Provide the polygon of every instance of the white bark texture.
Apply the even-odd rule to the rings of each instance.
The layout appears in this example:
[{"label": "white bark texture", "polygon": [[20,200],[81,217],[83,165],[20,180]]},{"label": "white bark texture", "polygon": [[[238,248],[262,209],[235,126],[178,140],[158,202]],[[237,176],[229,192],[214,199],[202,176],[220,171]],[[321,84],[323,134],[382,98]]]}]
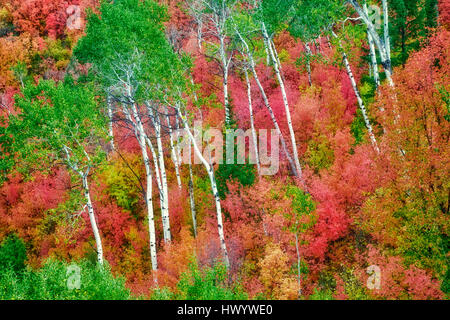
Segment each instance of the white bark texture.
[{"label": "white bark texture", "polygon": [[210,165],[201,152],[196,140],[190,129],[187,119],[179,111],[180,118],[181,118],[186,132],[194,147],[194,151],[198,157],[201,161],[205,168],[209,177],[212,191],[214,197],[216,208],[216,212],[218,231],[220,244],[225,265],[229,270],[230,264],[229,257],[224,234],[223,220],[221,207],[220,198],[215,177],[214,173],[214,169],[212,165]]},{"label": "white bark texture", "polygon": [[268,34],[264,23],[262,23],[262,27],[263,35],[266,39],[268,46],[269,51],[280,87],[282,93],[286,116],[292,147],[293,152],[293,156],[297,173],[297,177],[302,178],[302,171],[299,159],[296,141],[295,134],[293,128],[287,95],[283,78],[282,77],[280,69],[279,62],[275,54],[275,48]]}]

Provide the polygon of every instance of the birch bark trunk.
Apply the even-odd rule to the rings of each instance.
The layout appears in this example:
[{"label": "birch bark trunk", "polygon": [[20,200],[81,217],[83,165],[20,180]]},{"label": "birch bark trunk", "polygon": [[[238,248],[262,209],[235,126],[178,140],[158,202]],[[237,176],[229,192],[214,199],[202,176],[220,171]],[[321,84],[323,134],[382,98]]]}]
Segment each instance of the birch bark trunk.
[{"label": "birch bark trunk", "polygon": [[[80,168],[77,163],[72,162],[68,146],[63,145],[63,149],[66,155],[66,160],[70,168],[74,171],[81,177],[86,203],[88,210],[88,214],[94,236],[95,242],[96,242],[97,260],[100,265],[103,265],[104,262],[102,242],[96,219],[94,210],[92,202],[90,195],[90,189],[88,181],[88,176],[91,168],[90,165],[84,173]],[[90,160],[88,155],[85,150],[86,157]]]},{"label": "birch bark trunk", "polygon": [[154,126],[157,144],[157,150],[156,155],[158,162],[159,166],[161,189],[162,192],[159,194],[162,196],[161,205],[161,214],[162,218],[163,230],[164,241],[167,243],[171,241],[170,221],[169,210],[168,192],[167,177],[165,167],[164,155],[162,141],[162,134],[160,118],[158,112],[153,112],[152,108],[147,102],[146,106]]},{"label": "birch bark trunk", "polygon": [[225,49],[225,40],[223,36],[221,34],[220,39],[220,54],[222,63],[223,73],[223,85],[224,97],[225,117],[225,121],[227,125],[230,124],[231,120],[231,116],[229,102],[228,86],[229,66],[229,59],[226,54]]},{"label": "birch bark trunk", "polygon": [[169,115],[168,114],[167,107],[166,109],[166,116],[167,124],[169,132],[170,143],[171,155],[172,160],[174,164],[178,188],[181,189],[182,187],[181,179],[179,161],[178,156],[174,146],[174,142],[173,131]]},{"label": "birch bark trunk", "polygon": [[151,261],[152,265],[152,270],[155,271],[158,269],[157,257],[156,244],[156,235],[154,217],[153,203],[152,192],[152,173],[150,165],[150,160],[148,155],[146,142],[145,139],[146,135],[139,115],[136,108],[133,101],[132,110],[134,121],[132,119],[130,113],[124,105],[124,113],[133,126],[134,127],[135,135],[137,139],[140,146],[146,173],[146,198],[149,234],[150,252]]},{"label": "birch bark trunk", "polygon": [[110,140],[111,151],[115,150],[114,138],[113,123],[113,113],[112,98],[110,94],[108,94],[107,97],[107,109],[109,121],[108,122],[108,133]]},{"label": "birch bark trunk", "polygon": [[90,190],[88,182],[88,172],[84,173],[80,173],[84,190],[84,195],[86,199],[87,203],[88,213],[91,226],[96,244],[97,252],[97,259],[100,265],[103,265],[104,261],[103,260],[103,251],[102,242],[99,231],[97,223],[93,206],[90,195]]},{"label": "birch bark trunk", "polygon": [[310,60],[312,56],[312,52],[308,43],[305,43],[304,45],[306,50],[307,56],[307,69],[309,85],[312,86],[311,66],[311,64]]},{"label": "birch bark trunk", "polygon": [[186,131],[191,141],[194,148],[194,151],[204,166],[208,174],[210,181],[212,192],[215,200],[219,239],[222,252],[225,264],[228,270],[230,268],[230,264],[229,257],[226,245],[224,233],[222,213],[221,207],[220,198],[215,177],[214,170],[213,166],[209,164],[207,160],[204,157],[197,144],[197,142],[190,129],[187,119],[179,111],[179,115],[182,121]]},{"label": "birch bark trunk", "polygon": [[391,61],[391,47],[390,43],[389,24],[389,15],[388,4],[387,0],[382,0],[383,11],[384,31],[384,42],[386,49],[387,58]]},{"label": "birch bark trunk", "polygon": [[194,236],[197,237],[197,224],[196,213],[195,204],[194,189],[193,180],[194,182],[193,175],[192,164],[190,163],[192,158],[192,153],[191,144],[189,144],[189,160],[190,160],[188,165],[189,167],[189,180],[188,184],[190,200],[190,205],[192,220],[193,226]]},{"label": "birch bark trunk", "polygon": [[268,111],[270,116],[278,135],[279,135],[283,150],[289,163],[291,171],[293,175],[298,176],[295,164],[289,151],[287,148],[286,142],[277,121],[266,94],[264,89],[259,79],[255,66],[255,62],[252,55],[247,43],[240,33],[240,32],[236,30],[237,34],[244,45],[250,65],[250,68],[257,84],[265,105]]},{"label": "birch bark trunk", "polygon": [[254,123],[253,106],[252,102],[251,83],[249,78],[248,73],[247,67],[244,67],[244,71],[247,87],[248,102],[249,108],[250,120],[252,136],[254,148],[255,158],[258,172],[261,173],[261,169],[259,157],[257,138],[257,136]]},{"label": "birch bark trunk", "polygon": [[[385,36],[387,31],[388,41],[389,41],[388,45],[381,39],[376,30],[375,27],[368,16],[364,11],[356,0],[347,0],[353,7],[366,25],[369,33],[373,40],[380,54],[381,62],[387,78],[388,82],[391,87],[394,87],[395,85],[392,78],[392,65],[390,57],[390,49],[389,30],[385,31]],[[382,4],[387,7],[387,2]],[[387,0],[383,0],[384,3]]]},{"label": "birch bark trunk", "polygon": [[[358,102],[359,107],[363,116],[364,121],[370,138],[373,146],[376,152],[378,153],[380,152],[376,138],[373,132],[373,129],[369,117],[368,117],[366,108],[362,99],[355,79],[346,53],[342,51],[343,60],[347,73],[349,77],[356,97]],[[336,39],[338,37],[333,31],[333,35]],[[343,50],[341,43],[340,45],[341,49]]]},{"label": "birch bark trunk", "polygon": [[271,45],[272,41],[269,37],[264,23],[262,23],[262,29],[264,38],[265,37],[268,44],[270,56],[271,56],[275,71],[280,87],[282,93],[286,116],[288,128],[289,130],[292,147],[293,152],[293,156],[298,177],[302,180],[302,171],[299,160],[297,147],[295,135],[292,124],[291,116],[289,106],[287,95],[284,83],[282,76],[280,72],[280,68],[275,53],[275,48]]}]

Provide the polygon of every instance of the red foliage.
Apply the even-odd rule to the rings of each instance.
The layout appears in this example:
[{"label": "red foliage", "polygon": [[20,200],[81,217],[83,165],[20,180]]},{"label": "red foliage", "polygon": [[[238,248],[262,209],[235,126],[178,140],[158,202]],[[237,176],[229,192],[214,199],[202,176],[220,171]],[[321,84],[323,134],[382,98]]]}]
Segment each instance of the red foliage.
[{"label": "red foliage", "polygon": [[[386,257],[378,250],[372,246],[368,247],[367,258],[363,258],[368,265],[373,265],[379,267],[381,272],[380,277],[381,281],[379,289],[370,290],[368,293],[376,298],[391,299],[413,299],[417,300],[438,299],[443,299],[443,294],[440,290],[438,281],[430,276],[427,272],[412,265],[405,267],[401,258],[393,256]],[[366,284],[369,276],[366,272],[361,271],[359,275],[363,284]]]}]

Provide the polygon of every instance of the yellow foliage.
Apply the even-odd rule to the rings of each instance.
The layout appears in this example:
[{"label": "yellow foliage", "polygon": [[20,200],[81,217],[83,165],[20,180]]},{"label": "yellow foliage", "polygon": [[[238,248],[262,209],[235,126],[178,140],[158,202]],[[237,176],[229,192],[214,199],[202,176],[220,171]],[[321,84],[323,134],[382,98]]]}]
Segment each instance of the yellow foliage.
[{"label": "yellow foliage", "polygon": [[289,274],[289,257],[281,249],[277,244],[270,243],[266,246],[265,253],[265,257],[260,261],[258,265],[261,269],[260,274],[260,280],[264,286],[267,297],[278,300],[290,300],[298,298],[298,290],[295,277]]}]

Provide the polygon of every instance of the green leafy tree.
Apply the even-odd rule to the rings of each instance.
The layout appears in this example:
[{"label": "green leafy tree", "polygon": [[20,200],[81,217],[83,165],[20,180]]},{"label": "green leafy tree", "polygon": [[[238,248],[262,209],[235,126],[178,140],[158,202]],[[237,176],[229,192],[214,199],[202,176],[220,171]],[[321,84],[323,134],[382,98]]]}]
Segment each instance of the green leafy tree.
[{"label": "green leafy tree", "polygon": [[99,111],[94,94],[89,88],[76,85],[70,78],[64,82],[40,81],[36,86],[30,83],[25,85],[21,94],[16,96],[16,106],[22,111],[18,114],[10,116],[6,135],[13,137],[11,150],[18,155],[17,161],[22,171],[26,171],[30,167],[45,168],[62,162],[73,173],[75,177],[81,180],[89,216],[97,247],[98,262],[103,264],[103,250],[91,198],[88,177],[92,170],[104,160],[104,153],[101,147],[105,140],[104,119]]},{"label": "green leafy tree", "polygon": [[25,270],[26,251],[25,245],[22,239],[20,239],[17,235],[13,234],[5,238],[2,243],[0,247],[0,274],[6,270],[11,270],[16,273],[21,272],[24,268]]}]

